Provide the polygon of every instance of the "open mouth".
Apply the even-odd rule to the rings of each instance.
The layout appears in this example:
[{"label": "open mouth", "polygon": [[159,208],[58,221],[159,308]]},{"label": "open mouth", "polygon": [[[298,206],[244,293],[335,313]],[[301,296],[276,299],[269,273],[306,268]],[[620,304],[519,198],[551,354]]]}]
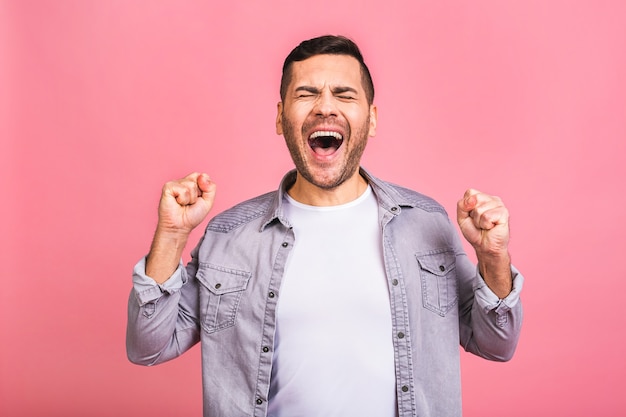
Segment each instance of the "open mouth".
[{"label": "open mouth", "polygon": [[310,135],[308,141],[310,146],[316,154],[321,155],[330,155],[337,151],[341,145],[343,141],[343,137],[340,133],[333,131],[316,131]]}]

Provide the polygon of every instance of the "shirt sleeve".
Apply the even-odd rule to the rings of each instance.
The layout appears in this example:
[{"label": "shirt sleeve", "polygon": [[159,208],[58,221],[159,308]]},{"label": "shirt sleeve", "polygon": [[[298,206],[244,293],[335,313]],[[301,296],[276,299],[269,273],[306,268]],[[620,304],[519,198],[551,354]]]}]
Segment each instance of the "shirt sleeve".
[{"label": "shirt sleeve", "polygon": [[469,301],[469,309],[464,309],[460,319],[460,328],[461,344],[465,350],[487,359],[498,361],[506,361],[512,358],[518,342],[523,318],[523,311],[520,296],[524,280],[523,276],[515,267],[511,266],[511,270],[513,277],[513,289],[509,295],[501,299],[491,291],[476,268],[474,274],[474,279],[472,287],[473,296]]},{"label": "shirt sleeve", "polygon": [[133,267],[133,287],[130,292],[128,303],[128,316],[126,338],[126,349],[129,360],[134,363],[144,365],[152,365],[164,362],[179,356],[197,343],[200,339],[200,330],[197,319],[197,297],[193,295],[196,289],[187,273],[187,269],[180,263],[176,270],[166,282],[160,284],[145,274],[145,256]]},{"label": "shirt sleeve", "polygon": [[135,266],[133,270],[133,286],[139,305],[142,306],[152,301],[159,299],[164,293],[171,294],[180,291],[186,280],[185,274],[183,274],[184,267],[181,259],[176,270],[163,284],[159,284],[145,273],[146,257],[144,256]]}]

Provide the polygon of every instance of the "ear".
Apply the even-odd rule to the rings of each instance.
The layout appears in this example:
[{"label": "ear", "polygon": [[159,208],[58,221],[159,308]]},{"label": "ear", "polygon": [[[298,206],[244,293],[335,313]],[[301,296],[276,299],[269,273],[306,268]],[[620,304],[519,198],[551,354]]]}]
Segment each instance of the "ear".
[{"label": "ear", "polygon": [[283,111],[283,105],[282,101],[277,103],[277,108],[276,127],[276,131],[277,135],[282,135],[283,133],[282,123]]},{"label": "ear", "polygon": [[376,135],[377,119],[377,108],[374,104],[370,105],[370,116],[369,133],[369,137],[373,137]]}]

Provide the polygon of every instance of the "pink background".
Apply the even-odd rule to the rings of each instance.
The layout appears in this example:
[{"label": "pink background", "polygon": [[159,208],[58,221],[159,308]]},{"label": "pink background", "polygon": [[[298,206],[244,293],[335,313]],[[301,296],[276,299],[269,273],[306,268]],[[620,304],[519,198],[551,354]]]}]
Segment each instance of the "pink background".
[{"label": "pink background", "polygon": [[311,3],[281,0],[239,2],[143,1],[17,1],[0,1],[0,168],[1,172],[0,407],[1,416],[200,416],[201,408],[199,348],[176,361],[149,369],[129,364],[124,353],[125,314],[132,266],[147,251],[156,220],[156,208],[162,182],[196,170],[209,172],[220,187],[215,213],[251,196],[273,189],[291,164],[281,137],[273,133],[281,60],[302,39],[328,33],[346,34],[359,42],[374,76],[379,114],[379,131],[366,153],[364,165],[381,177],[435,196],[454,216],[455,202],[469,186],[502,196],[511,210],[513,262],[526,274],[525,327],[516,357],[509,363],[495,364],[463,354],[464,416],[626,416],[626,368],[624,240],[626,225],[624,189],[626,148],[626,7],[622,1],[392,1],[375,2],[324,0]]}]

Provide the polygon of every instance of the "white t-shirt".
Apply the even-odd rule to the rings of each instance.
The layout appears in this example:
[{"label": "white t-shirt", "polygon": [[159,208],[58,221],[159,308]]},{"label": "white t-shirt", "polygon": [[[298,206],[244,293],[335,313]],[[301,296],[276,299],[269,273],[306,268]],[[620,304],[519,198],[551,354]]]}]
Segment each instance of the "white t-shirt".
[{"label": "white t-shirt", "polygon": [[272,417],[363,417],[370,416],[383,417],[396,415],[394,360],[390,304],[383,262],[381,231],[378,222],[378,206],[370,186],[358,199],[344,205],[317,207],[301,204],[287,196],[286,214],[294,228],[295,241],[282,285],[277,310],[277,326],[268,415]]}]

